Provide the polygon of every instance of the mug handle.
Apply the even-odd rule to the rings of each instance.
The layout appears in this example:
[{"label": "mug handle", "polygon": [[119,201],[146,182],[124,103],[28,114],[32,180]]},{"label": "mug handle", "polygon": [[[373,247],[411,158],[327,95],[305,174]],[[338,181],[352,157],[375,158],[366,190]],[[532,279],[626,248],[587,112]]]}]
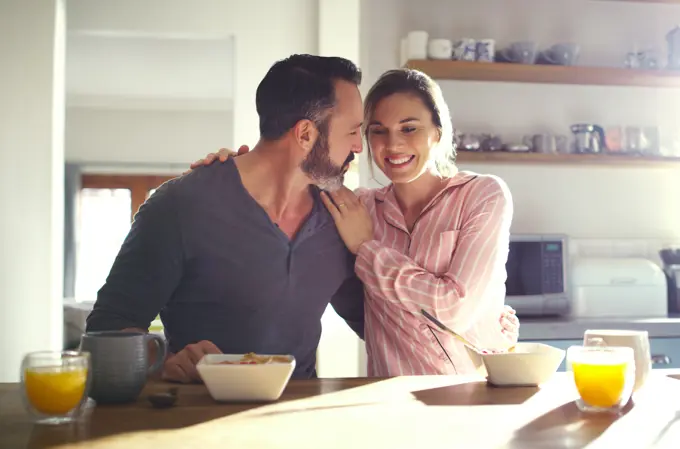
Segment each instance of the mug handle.
[{"label": "mug handle", "polygon": [[157,348],[157,356],[155,361],[153,365],[148,368],[147,374],[152,374],[156,372],[161,369],[164,363],[167,353],[167,345],[164,339],[158,335],[154,334],[146,334],[147,342],[152,339],[155,343]]}]

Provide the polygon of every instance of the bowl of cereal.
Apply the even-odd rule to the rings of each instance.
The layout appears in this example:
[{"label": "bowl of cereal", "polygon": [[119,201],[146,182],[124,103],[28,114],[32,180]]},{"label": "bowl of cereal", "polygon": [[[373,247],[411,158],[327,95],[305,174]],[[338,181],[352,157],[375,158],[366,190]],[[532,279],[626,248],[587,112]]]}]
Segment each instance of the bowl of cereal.
[{"label": "bowl of cereal", "polygon": [[268,355],[249,353],[247,354],[207,354],[197,363],[197,370],[213,399],[217,401],[235,401],[244,402],[257,401],[261,402],[278,400],[283,392],[289,381],[295,368],[295,358],[291,355]]},{"label": "bowl of cereal", "polygon": [[507,352],[496,352],[480,353],[468,348],[471,358],[481,360],[487,372],[487,381],[491,384],[497,386],[537,386],[548,381],[557,371],[565,356],[565,350],[548,345],[539,343],[520,342]]}]

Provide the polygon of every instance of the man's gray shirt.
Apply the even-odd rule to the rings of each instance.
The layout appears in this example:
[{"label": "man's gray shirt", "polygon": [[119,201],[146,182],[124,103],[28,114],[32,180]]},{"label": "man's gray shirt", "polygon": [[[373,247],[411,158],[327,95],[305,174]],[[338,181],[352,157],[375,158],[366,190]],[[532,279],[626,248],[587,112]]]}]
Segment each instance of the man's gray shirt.
[{"label": "man's gray shirt", "polygon": [[329,302],[359,336],[363,338],[363,289],[353,270],[354,258],[344,245],[330,216],[320,199],[317,188],[312,188],[315,203],[311,213],[292,241],[270,220],[264,209],[246,192],[233,160],[229,159],[226,163],[202,167],[162,185],[139,210],[87,321],[87,330],[113,330],[134,327],[146,329],[160,311],[170,351],[176,353],[189,344],[205,340],[213,341],[224,353],[294,354],[297,364],[294,377],[304,378],[315,376],[316,351],[321,332],[320,320]]}]

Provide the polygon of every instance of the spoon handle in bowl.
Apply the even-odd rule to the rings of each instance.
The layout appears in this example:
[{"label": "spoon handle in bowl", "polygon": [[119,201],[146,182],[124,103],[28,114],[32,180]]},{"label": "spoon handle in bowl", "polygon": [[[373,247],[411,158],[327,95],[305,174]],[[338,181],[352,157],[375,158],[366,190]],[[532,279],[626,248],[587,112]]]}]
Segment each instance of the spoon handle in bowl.
[{"label": "spoon handle in bowl", "polygon": [[434,323],[437,327],[451,335],[455,338],[474,351],[482,355],[484,352],[480,350],[466,339],[455,332],[446,326],[433,316],[423,309],[421,309],[421,313],[428,319]]}]

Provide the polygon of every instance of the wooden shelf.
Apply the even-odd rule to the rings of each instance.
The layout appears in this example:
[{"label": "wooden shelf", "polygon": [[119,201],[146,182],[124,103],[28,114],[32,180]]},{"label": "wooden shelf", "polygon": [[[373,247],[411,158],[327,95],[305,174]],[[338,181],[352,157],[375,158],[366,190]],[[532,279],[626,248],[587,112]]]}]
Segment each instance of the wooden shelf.
[{"label": "wooden shelf", "polygon": [[453,80],[530,83],[584,85],[680,88],[680,71],[652,70],[644,70],[620,68],[575,66],[532,65],[524,64],[471,62],[440,60],[408,60],[406,67],[419,70],[438,80]]},{"label": "wooden shelf", "polygon": [[680,158],[613,155],[579,154],[554,154],[532,153],[515,153],[498,151],[490,152],[459,151],[456,159],[459,163],[504,164],[512,163],[521,164],[543,164],[566,165],[585,165],[627,166],[631,167],[640,166],[666,166],[680,168]]}]

